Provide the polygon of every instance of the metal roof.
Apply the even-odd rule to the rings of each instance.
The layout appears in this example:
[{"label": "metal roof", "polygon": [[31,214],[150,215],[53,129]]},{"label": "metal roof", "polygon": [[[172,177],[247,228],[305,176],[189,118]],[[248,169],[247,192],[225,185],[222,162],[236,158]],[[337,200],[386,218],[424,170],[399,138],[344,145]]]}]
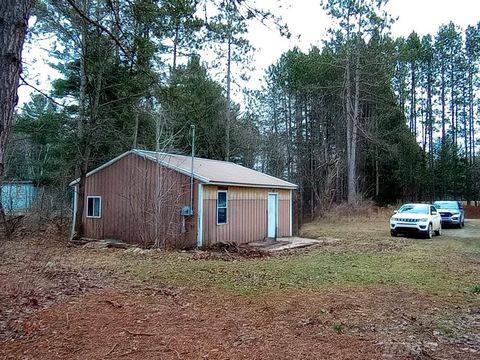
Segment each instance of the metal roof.
[{"label": "metal roof", "polygon": [[[193,171],[194,177],[203,182],[221,185],[232,185],[262,187],[287,188],[293,189],[297,188],[297,185],[246,167],[231,162],[201,158],[195,157]],[[133,150],[134,153],[154,161],[158,161],[163,165],[176,170],[187,175],[191,175],[192,157],[186,156],[142,150]]]},{"label": "metal roof", "polygon": [[[194,163],[193,174],[194,178],[204,183],[208,183],[214,185],[222,185],[256,187],[282,188],[295,189],[299,186],[294,184],[249,168],[230,162],[194,157]],[[87,173],[87,177],[114,163],[129,154],[133,154],[158,163],[163,166],[167,167],[189,176],[191,175],[192,157],[145,150],[134,149],[122,154],[97,168]],[[69,184],[71,186],[78,182],[79,178]]]}]

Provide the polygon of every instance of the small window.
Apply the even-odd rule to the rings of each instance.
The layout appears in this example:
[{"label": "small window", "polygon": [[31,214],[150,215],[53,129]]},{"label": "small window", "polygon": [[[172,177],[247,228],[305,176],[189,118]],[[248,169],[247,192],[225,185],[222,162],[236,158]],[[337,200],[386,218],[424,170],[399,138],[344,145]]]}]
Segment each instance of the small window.
[{"label": "small window", "polygon": [[87,218],[100,218],[101,216],[101,197],[99,196],[88,196],[87,199]]},{"label": "small window", "polygon": [[223,224],[227,224],[227,212],[228,204],[227,195],[227,191],[218,191],[217,194],[217,225]]}]

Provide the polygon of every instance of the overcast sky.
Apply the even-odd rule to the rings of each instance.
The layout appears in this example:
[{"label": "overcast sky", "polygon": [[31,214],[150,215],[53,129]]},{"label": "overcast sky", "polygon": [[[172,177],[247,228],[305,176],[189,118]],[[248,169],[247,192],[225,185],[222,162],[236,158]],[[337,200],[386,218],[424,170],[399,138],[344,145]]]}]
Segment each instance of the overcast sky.
[{"label": "overcast sky", "polygon": [[[275,31],[266,29],[260,23],[252,27],[250,38],[258,52],[256,56],[257,68],[263,70],[258,74],[262,76],[265,69],[277,60],[283,52],[296,46],[306,51],[313,45],[320,45],[327,35],[327,29],[331,26],[331,22],[319,4],[321,0],[285,0],[281,1],[283,5],[280,9],[276,6],[277,0],[260,0],[259,3],[264,4],[276,9],[287,23],[292,33],[290,41],[281,37]],[[414,30],[420,35],[435,34],[440,26],[451,21],[465,29],[469,25],[476,25],[480,20],[480,0],[390,0],[385,9],[394,18],[398,18],[391,30],[393,36],[407,36]]]},{"label": "overcast sky", "polygon": [[[257,50],[254,57],[255,63],[255,70],[252,75],[250,86],[259,87],[261,79],[266,68],[277,60],[282,53],[296,46],[306,51],[313,45],[320,45],[326,35],[326,31],[330,26],[330,22],[320,5],[320,0],[256,0],[265,8],[271,8],[273,12],[279,14],[288,25],[292,34],[291,39],[282,38],[275,29],[270,29],[260,24],[251,25],[249,38]],[[433,34],[437,31],[440,25],[452,21],[463,28],[477,24],[480,20],[480,0],[391,0],[386,8],[389,14],[398,19],[391,29],[394,36],[407,36],[414,30],[420,35]],[[30,80],[42,89],[48,90],[50,80],[58,75],[45,66],[46,54],[34,47],[26,46],[24,53],[24,57]],[[29,87],[23,86],[19,90],[20,104],[28,101],[31,91]]]}]

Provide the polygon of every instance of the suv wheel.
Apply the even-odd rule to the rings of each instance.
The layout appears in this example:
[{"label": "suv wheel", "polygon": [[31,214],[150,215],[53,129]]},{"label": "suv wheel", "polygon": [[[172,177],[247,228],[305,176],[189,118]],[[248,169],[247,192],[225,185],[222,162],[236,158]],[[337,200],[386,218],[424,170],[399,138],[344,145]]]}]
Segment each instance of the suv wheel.
[{"label": "suv wheel", "polygon": [[390,233],[392,237],[397,237],[397,232],[393,230],[391,230]]},{"label": "suv wheel", "polygon": [[441,228],[442,230],[441,225],[438,230],[435,231],[435,235],[438,236],[442,235],[441,234]]},{"label": "suv wheel", "polygon": [[432,239],[433,235],[433,228],[431,222],[428,226],[428,228],[425,234],[426,238],[428,239]]}]

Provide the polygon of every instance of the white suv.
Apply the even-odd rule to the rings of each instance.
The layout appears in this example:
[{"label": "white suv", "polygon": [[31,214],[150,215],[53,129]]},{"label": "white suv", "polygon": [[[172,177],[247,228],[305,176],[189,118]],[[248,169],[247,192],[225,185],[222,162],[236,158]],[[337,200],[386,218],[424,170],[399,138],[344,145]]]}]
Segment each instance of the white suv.
[{"label": "white suv", "polygon": [[399,208],[391,218],[390,221],[390,230],[391,236],[396,236],[400,234],[406,235],[411,234],[420,234],[428,238],[432,238],[434,234],[438,236],[441,234],[441,217],[434,205],[426,204],[405,204]]}]

